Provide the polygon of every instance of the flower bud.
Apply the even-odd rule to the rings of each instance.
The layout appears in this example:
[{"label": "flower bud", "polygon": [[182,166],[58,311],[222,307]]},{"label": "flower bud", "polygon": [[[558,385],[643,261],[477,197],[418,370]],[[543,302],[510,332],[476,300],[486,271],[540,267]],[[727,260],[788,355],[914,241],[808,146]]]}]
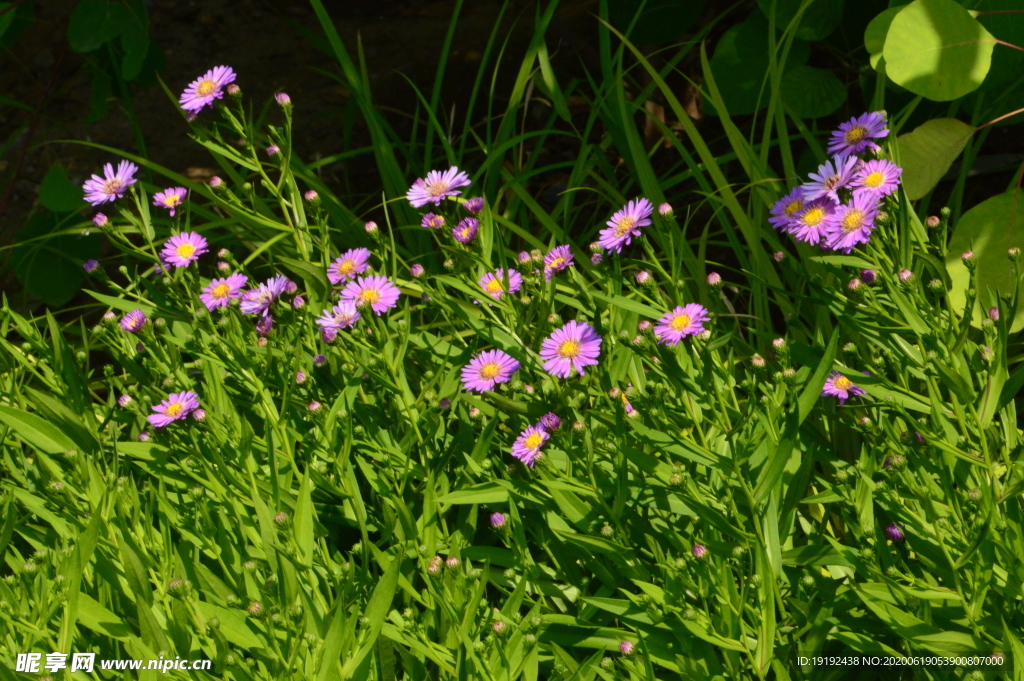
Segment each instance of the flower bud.
[{"label": "flower bud", "polygon": [[898,272],[898,278],[899,282],[904,284],[908,283],[912,280],[914,276],[913,272],[907,269],[903,269]]},{"label": "flower bud", "polygon": [[1019,261],[1020,257],[1020,249],[1017,247],[1011,247],[1007,253],[1008,258],[1010,261],[1015,263]]},{"label": "flower bud", "polygon": [[776,251],[778,252],[773,253],[773,259],[777,262],[781,262],[785,259],[786,255],[785,253],[781,251]]},{"label": "flower bud", "polygon": [[240,87],[236,84],[233,83],[228,85],[225,89],[226,93],[230,96],[234,98],[240,98],[242,94]]},{"label": "flower bud", "polygon": [[376,222],[372,221],[367,221],[364,226],[364,228],[367,234],[374,235],[378,233],[378,226]]},{"label": "flower bud", "polygon": [[634,649],[634,644],[628,640],[624,640],[619,643],[619,650],[622,655],[629,655],[633,653]]},{"label": "flower bud", "polygon": [[674,215],[673,207],[668,203],[661,203],[658,208],[659,215],[667,219],[671,219]]},{"label": "flower bud", "polygon": [[640,270],[635,276],[636,283],[640,285],[647,285],[653,282],[653,278],[650,272],[645,270]]},{"label": "flower bud", "polygon": [[505,515],[499,512],[491,513],[490,521],[492,528],[497,529],[502,529],[506,525],[507,521]]},{"label": "flower bud", "polygon": [[280,154],[280,149],[278,145],[274,144],[268,146],[266,150],[267,155],[272,157]]},{"label": "flower bud", "polygon": [[322,407],[321,403],[317,401],[313,401],[308,404],[307,408],[310,413],[316,413],[320,411]]},{"label": "flower bud", "polygon": [[875,283],[877,279],[877,275],[875,271],[870,269],[865,269],[860,271],[860,280],[865,284],[870,285]]},{"label": "flower bud", "polygon": [[712,272],[707,275],[707,283],[713,290],[717,290],[721,288],[723,284],[722,277],[716,272]]},{"label": "flower bud", "polygon": [[283,108],[288,108],[292,106],[291,100],[288,94],[283,92],[280,92],[274,95],[277,104]]},{"label": "flower bud", "polygon": [[415,263],[410,267],[409,272],[411,277],[416,278],[421,277],[424,273],[424,268],[420,263]]},{"label": "flower bud", "polygon": [[204,421],[207,417],[207,411],[201,408],[198,408],[192,412],[192,417],[195,421],[200,422]]},{"label": "flower bud", "polygon": [[926,225],[930,228],[935,228],[939,226],[941,221],[938,216],[933,215],[926,218]]},{"label": "flower bud", "polygon": [[320,204],[320,197],[318,193],[314,190],[310,189],[305,192],[303,196],[304,200],[312,206],[316,206]]},{"label": "flower bud", "polygon": [[484,208],[484,201],[483,197],[474,197],[465,201],[463,208],[472,214],[477,214]]},{"label": "flower bud", "polygon": [[973,271],[976,265],[976,257],[974,252],[969,250],[962,253],[961,258],[963,264],[969,271]]}]

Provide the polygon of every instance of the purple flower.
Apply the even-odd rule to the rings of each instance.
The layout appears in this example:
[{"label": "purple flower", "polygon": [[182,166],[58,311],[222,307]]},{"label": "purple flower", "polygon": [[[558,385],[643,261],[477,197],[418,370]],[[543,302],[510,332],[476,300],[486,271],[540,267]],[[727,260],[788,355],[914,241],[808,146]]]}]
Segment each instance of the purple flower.
[{"label": "purple flower", "polygon": [[341,293],[341,297],[359,307],[370,305],[373,311],[379,316],[384,312],[396,306],[400,292],[398,288],[384,276],[376,275],[367,277],[361,277],[354,281],[350,281]]},{"label": "purple flower", "polygon": [[296,384],[303,384],[307,380],[307,376],[305,372],[301,370],[296,372],[295,381]]},{"label": "purple flower", "polygon": [[544,369],[554,376],[568,378],[573,368],[582,375],[586,366],[597,365],[602,339],[588,324],[570,321],[543,341],[540,355],[544,362]]},{"label": "purple flower", "polygon": [[468,186],[472,183],[467,174],[460,171],[454,166],[443,172],[434,170],[429,172],[425,179],[417,179],[407,192],[407,198],[414,207],[419,208],[429,203],[439,206],[445,198],[461,194],[458,188]]},{"label": "purple flower", "polygon": [[860,153],[868,149],[874,150],[880,148],[872,140],[886,137],[890,131],[886,128],[885,115],[881,112],[867,112],[840,125],[838,130],[832,133],[828,148],[828,152],[841,158]]},{"label": "purple flower", "polygon": [[179,103],[183,109],[190,112],[198,112],[208,105],[212,105],[215,100],[223,97],[225,87],[236,80],[236,73],[229,66],[218,66],[210,70],[200,78],[192,82],[185,90],[180,97]]},{"label": "purple flower", "polygon": [[500,299],[504,293],[515,293],[520,290],[522,282],[522,276],[517,270],[513,269],[507,270],[508,288],[505,288],[506,270],[501,267],[494,272],[485,273],[478,282],[481,287],[487,294],[496,299]]},{"label": "purple flower", "polygon": [[679,306],[664,315],[655,326],[655,334],[659,342],[673,346],[678,345],[684,337],[699,334],[705,330],[704,323],[709,320],[708,311],[701,304],[691,303],[684,306]]},{"label": "purple flower", "polygon": [[328,278],[333,285],[337,285],[349,279],[354,279],[356,274],[361,274],[368,269],[368,262],[372,254],[367,248],[355,248],[347,251],[337,258],[328,268],[327,274]]},{"label": "purple flower", "polygon": [[445,225],[445,220],[444,216],[431,213],[426,213],[421,220],[421,226],[430,229],[439,229]]},{"label": "purple flower", "polygon": [[828,198],[820,198],[806,204],[804,208],[797,215],[794,225],[791,229],[791,234],[798,240],[817,245],[822,239],[835,218],[835,203]]},{"label": "purple flower", "polygon": [[317,319],[317,323],[323,330],[332,329],[336,331],[351,327],[362,317],[357,310],[355,304],[350,301],[341,301],[332,308],[325,310],[321,316]]},{"label": "purple flower", "polygon": [[213,279],[200,295],[201,300],[210,312],[217,308],[229,305],[231,300],[242,295],[241,288],[247,283],[247,276],[239,273],[235,273],[225,278]]},{"label": "purple flower", "polygon": [[96,271],[100,268],[98,261],[94,259],[90,259],[83,263],[83,269],[86,273],[90,274]]},{"label": "purple flower", "polygon": [[305,305],[305,300],[300,294],[293,299],[292,304],[294,309],[302,309]]},{"label": "purple flower", "polygon": [[119,407],[123,408],[127,408],[134,400],[129,394],[124,394],[119,397],[118,402]]},{"label": "purple flower", "polygon": [[463,368],[461,379],[463,384],[467,389],[479,392],[483,392],[493,390],[496,384],[508,382],[513,374],[521,367],[519,362],[501,350],[490,350],[482,353]]},{"label": "purple flower", "polygon": [[138,442],[148,442],[151,438],[151,434],[147,431],[141,431],[137,437]]},{"label": "purple flower", "polygon": [[120,321],[120,325],[123,330],[135,333],[140,332],[147,320],[145,313],[140,309],[136,309],[124,315]]},{"label": "purple flower", "polygon": [[327,359],[325,355],[321,354],[316,354],[313,359],[314,366],[318,366],[317,367],[325,365],[327,363]]},{"label": "purple flower", "polygon": [[621,654],[626,655],[630,655],[634,650],[634,644],[628,640],[624,640],[620,642],[618,647]]},{"label": "purple flower", "polygon": [[707,549],[704,545],[700,544],[694,544],[692,547],[692,555],[698,560],[702,558],[707,553]]},{"label": "purple flower", "polygon": [[600,253],[593,253],[590,258],[590,261],[593,266],[599,265],[603,260],[603,255]]},{"label": "purple flower", "polygon": [[171,237],[165,244],[160,254],[163,261],[167,266],[184,267],[197,260],[199,256],[208,252],[208,241],[196,232],[186,232]]},{"label": "purple flower", "polygon": [[139,170],[136,165],[123,159],[118,165],[116,173],[110,163],[104,165],[104,178],[95,174],[82,185],[85,193],[85,200],[95,206],[121,198],[129,186],[137,182],[133,175]]},{"label": "purple flower", "polygon": [[849,253],[856,245],[868,243],[875,226],[874,221],[879,209],[878,199],[870,193],[854,194],[850,203],[839,206],[836,210],[835,218],[829,222],[825,236],[831,249]]},{"label": "purple flower", "polygon": [[458,223],[458,224],[452,231],[453,237],[461,243],[468,244],[473,241],[477,234],[479,226],[479,221],[473,217],[466,217]]},{"label": "purple flower", "polygon": [[491,513],[490,521],[492,528],[496,529],[500,529],[504,527],[506,523],[506,518],[503,514],[499,512]]},{"label": "purple flower", "polygon": [[650,217],[653,212],[653,205],[645,198],[639,198],[632,201],[613,215],[607,223],[608,227],[600,231],[599,245],[603,248],[620,254],[624,245],[630,245],[633,236],[640,236],[640,227],[651,225]]},{"label": "purple flower", "polygon": [[171,217],[175,217],[176,208],[183,203],[188,191],[182,187],[172,187],[159,192],[154,195],[153,205],[157,207],[167,208]]},{"label": "purple flower", "polygon": [[550,281],[554,274],[562,271],[573,264],[573,257],[570,245],[564,245],[553,248],[545,257],[544,264],[545,281]]},{"label": "purple flower", "polygon": [[823,397],[834,397],[838,398],[839,404],[843,405],[848,398],[866,394],[866,391],[857,386],[848,378],[844,376],[838,371],[833,371],[824,384],[821,395]]},{"label": "purple flower", "polygon": [[278,105],[282,107],[286,107],[291,106],[292,102],[288,94],[283,92],[279,92],[274,95],[275,99]]},{"label": "purple flower", "polygon": [[658,211],[660,216],[667,218],[673,217],[674,213],[672,206],[668,203],[661,203],[658,207]]},{"label": "purple flower", "polygon": [[804,207],[804,189],[799,186],[794,188],[785,196],[776,202],[771,208],[769,221],[775,228],[784,232],[791,232],[796,226],[796,216]]},{"label": "purple flower", "polygon": [[272,157],[277,155],[280,153],[280,149],[278,145],[274,144],[268,146],[266,150],[267,155]]},{"label": "purple flower", "polygon": [[885,528],[885,531],[890,540],[894,542],[904,542],[905,536],[901,528],[896,523],[892,523]]},{"label": "purple flower", "polygon": [[859,161],[855,156],[845,158],[835,158],[827,161],[819,167],[816,173],[809,173],[809,177],[813,180],[803,185],[804,195],[805,200],[810,201],[827,197],[839,204],[838,190],[847,187],[852,184]]},{"label": "purple flower", "polygon": [[330,344],[336,339],[338,333],[338,329],[329,327],[327,328],[323,328],[321,332],[323,342]]},{"label": "purple flower", "polygon": [[269,308],[285,290],[289,280],[284,275],[277,275],[253,289],[243,292],[240,297],[240,308],[243,314],[260,314],[265,316],[269,314]]},{"label": "purple flower", "polygon": [[474,197],[465,201],[463,208],[472,214],[477,214],[482,211],[484,204],[484,197]]},{"label": "purple flower", "polygon": [[409,269],[410,276],[414,278],[420,278],[424,273],[424,267],[418,263],[414,263]]},{"label": "purple flower", "polygon": [[530,253],[526,251],[523,251],[518,254],[517,259],[520,264],[528,264],[533,259]]},{"label": "purple flower", "polygon": [[870,285],[874,283],[877,279],[877,275],[875,271],[870,269],[865,269],[860,271],[860,279],[866,284]]},{"label": "purple flower", "polygon": [[901,269],[897,275],[899,282],[905,284],[910,282],[913,278],[914,274],[911,270],[905,269]]},{"label": "purple flower", "polygon": [[558,430],[563,420],[555,414],[549,412],[540,418],[539,425],[549,432],[552,432]]},{"label": "purple flower", "polygon": [[158,428],[165,427],[174,421],[185,419],[200,406],[197,394],[191,391],[185,391],[171,394],[158,405],[151,407],[155,413],[147,417],[151,425]]},{"label": "purple flower", "polygon": [[550,437],[546,430],[538,424],[525,429],[514,443],[512,449],[513,456],[532,468],[540,455],[540,451],[543,446]]},{"label": "purple flower", "polygon": [[[877,199],[892,194],[899,187],[902,168],[889,161],[884,159],[867,161],[858,167],[853,186],[854,195],[867,194]],[[935,218],[937,226],[939,220]]]},{"label": "purple flower", "polygon": [[257,334],[264,336],[269,335],[273,327],[273,319],[272,315],[267,314],[260,317],[257,321],[255,327]]},{"label": "purple flower", "polygon": [[109,219],[102,213],[97,213],[92,219],[92,221],[97,227],[102,228],[106,227],[109,223]]}]

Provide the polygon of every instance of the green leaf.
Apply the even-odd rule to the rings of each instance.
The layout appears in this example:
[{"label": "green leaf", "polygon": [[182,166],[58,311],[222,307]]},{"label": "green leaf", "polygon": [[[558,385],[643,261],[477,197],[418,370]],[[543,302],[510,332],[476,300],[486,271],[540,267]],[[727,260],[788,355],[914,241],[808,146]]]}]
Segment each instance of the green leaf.
[{"label": "green leaf", "polygon": [[916,0],[896,15],[888,29],[883,50],[887,77],[914,93],[935,101],[951,101],[972,92],[982,84],[990,68],[995,39],[964,7],[953,0]]},{"label": "green leaf", "polygon": [[5,406],[0,406],[0,420],[8,426],[25,442],[35,448],[48,454],[59,454],[78,449],[74,441],[56,427],[34,414],[11,407]]},{"label": "green leaf", "polygon": [[229,643],[250,650],[259,650],[264,648],[264,644],[248,624],[245,617],[239,610],[223,608],[206,601],[196,601],[202,615],[206,620],[215,617],[219,620],[218,630]]},{"label": "green leaf", "polygon": [[[769,63],[767,31],[766,23],[760,15],[753,13],[743,22],[729,29],[719,40],[709,61],[709,67],[719,91],[725,108],[731,116],[750,114],[768,105],[769,93],[764,83]],[[718,115],[714,107],[709,104],[707,108],[708,113]]]},{"label": "green leaf", "polygon": [[[984,316],[983,302],[988,300],[987,289],[993,289],[1003,295],[1013,295],[1015,287],[1011,266],[1006,254],[1011,247],[1024,248],[1024,192],[1016,190],[992,197],[966,212],[957,223],[948,248],[946,268],[952,282],[950,301],[955,311],[963,315],[970,274],[961,261],[960,254],[971,249],[976,255],[976,287],[978,294],[973,315],[973,323],[979,326]],[[1024,328],[1024,306],[1019,306],[1015,320],[1010,323],[1010,332],[1014,333]]]},{"label": "green leaf", "polygon": [[871,67],[877,69],[877,64],[882,55],[886,36],[894,17],[907,5],[899,5],[886,9],[873,18],[865,29],[864,40],[864,45],[869,54]]},{"label": "green leaf", "polygon": [[91,52],[107,42],[117,37],[127,27],[131,25],[132,15],[123,5],[103,0],[82,0],[73,11],[68,24],[68,41],[73,50],[83,53]]},{"label": "green leaf", "polygon": [[13,254],[14,271],[19,281],[34,295],[51,307],[59,307],[67,303],[77,293],[85,276],[81,263],[99,255],[99,235],[56,234],[60,224],[56,215],[49,212],[41,212],[30,219],[18,233]]},{"label": "green leaf", "polygon": [[314,521],[308,468],[299,488],[298,497],[295,508],[294,525],[295,541],[300,551],[303,564],[311,568],[313,564],[314,542]]},{"label": "green leaf", "polygon": [[85,208],[84,191],[70,182],[64,169],[55,165],[46,174],[39,188],[41,204],[46,208],[55,212],[70,212]]},{"label": "green leaf", "polygon": [[[805,10],[796,31],[796,37],[802,40],[811,41],[821,40],[829,36],[839,25],[843,17],[844,5],[844,0],[813,0]],[[778,30],[785,30],[796,15],[801,5],[804,0],[758,0],[758,5],[765,17],[770,17],[774,3],[775,25]]]},{"label": "green leaf", "polygon": [[475,486],[455,491],[437,498],[438,503],[454,505],[473,504],[489,504],[504,503],[508,501],[508,490],[495,483],[484,483]]},{"label": "green leaf", "polygon": [[911,132],[899,136],[898,140],[900,160],[900,164],[903,170],[901,177],[906,194],[911,201],[922,198],[929,193],[946,173],[956,158],[962,151],[977,128],[952,118],[942,118],[928,121]]},{"label": "green leaf", "polygon": [[398,582],[402,559],[400,555],[392,558],[389,566],[372,592],[364,614],[368,621],[361,638],[363,642],[359,648],[345,663],[343,668],[342,677],[346,679],[351,678],[354,671],[359,667],[361,662],[372,650],[391,605]]},{"label": "green leaf", "polygon": [[832,70],[820,69],[802,65],[794,67],[784,74],[781,83],[782,98],[788,109],[795,115],[801,118],[817,119],[833,113],[846,101],[846,89],[842,82],[835,76]]},{"label": "green leaf", "polygon": [[319,267],[308,262],[286,257],[277,258],[290,270],[297,275],[303,278],[306,284],[307,289],[316,296],[319,302],[326,302],[331,286],[324,271]]},{"label": "green leaf", "polygon": [[632,312],[651,319],[657,319],[664,315],[654,308],[638,301],[619,295],[607,295],[597,291],[591,291],[590,294],[594,297],[628,312]]},{"label": "green leaf", "polygon": [[125,53],[122,62],[122,80],[131,81],[138,77],[141,72],[150,48],[150,39],[144,27],[134,20],[130,29],[123,32],[121,36],[122,47]]}]

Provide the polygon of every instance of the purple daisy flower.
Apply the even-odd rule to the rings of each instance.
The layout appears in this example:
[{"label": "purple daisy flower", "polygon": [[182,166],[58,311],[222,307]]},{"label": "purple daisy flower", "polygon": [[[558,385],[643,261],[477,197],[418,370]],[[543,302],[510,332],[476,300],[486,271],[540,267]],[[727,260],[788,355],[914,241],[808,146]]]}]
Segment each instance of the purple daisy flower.
[{"label": "purple daisy flower", "polygon": [[877,198],[870,194],[859,194],[855,193],[849,204],[840,206],[836,209],[835,218],[829,225],[825,236],[831,249],[849,253],[856,245],[868,243],[872,232],[875,228],[874,221],[879,209],[879,204]]},{"label": "purple daisy flower", "polygon": [[359,307],[370,305],[373,311],[379,316],[384,312],[396,306],[400,292],[398,288],[384,276],[377,275],[366,277],[361,277],[348,283],[341,293],[341,297]]},{"label": "purple daisy flower", "polygon": [[357,310],[356,306],[351,301],[341,301],[332,308],[325,310],[321,316],[317,319],[317,323],[323,330],[332,329],[336,331],[351,327],[361,318],[361,314]]},{"label": "purple daisy flower", "polygon": [[821,395],[823,397],[834,397],[838,398],[839,404],[842,406],[849,397],[857,396],[866,394],[866,391],[857,386],[848,378],[844,376],[838,371],[833,371],[829,378],[825,382]]},{"label": "purple daisy flower", "polygon": [[256,322],[255,327],[257,334],[264,336],[269,335],[273,327],[273,317],[269,314],[261,316]]},{"label": "purple daisy flower", "polygon": [[112,164],[104,164],[104,177],[95,174],[82,185],[85,193],[85,200],[95,206],[121,198],[129,186],[137,182],[133,175],[139,170],[136,165],[123,159],[118,165],[115,173]]},{"label": "purple daisy flower", "polygon": [[555,414],[550,412],[541,417],[538,425],[544,428],[546,431],[551,432],[558,430],[562,422],[561,418]]},{"label": "purple daisy flower", "polygon": [[158,428],[165,427],[174,421],[185,419],[200,406],[197,394],[191,390],[169,394],[167,398],[158,405],[151,407],[155,413],[147,417],[151,425]]},{"label": "purple daisy flower", "polygon": [[476,218],[470,217],[466,217],[458,223],[458,224],[452,231],[453,237],[461,243],[468,244],[473,241],[477,234],[479,226],[479,222]]},{"label": "purple daisy flower", "polygon": [[240,308],[243,313],[248,315],[255,314],[268,315],[270,306],[284,293],[289,280],[284,275],[277,275],[253,289],[243,292],[240,297]]},{"label": "purple daisy flower", "polygon": [[171,237],[165,244],[160,254],[162,259],[167,266],[184,267],[197,260],[199,256],[208,252],[208,241],[196,232],[186,232]]},{"label": "purple daisy flower", "polygon": [[651,225],[650,217],[653,212],[653,205],[645,198],[639,198],[632,201],[613,215],[607,223],[608,227],[601,230],[598,244],[603,248],[620,254],[624,245],[630,245],[633,236],[640,236],[640,227]]},{"label": "purple daisy flower", "polygon": [[444,216],[433,213],[426,213],[421,220],[421,226],[430,229],[437,229],[442,228],[445,224],[445,220]]},{"label": "purple daisy flower", "polygon": [[157,207],[167,208],[171,217],[175,216],[177,206],[181,205],[184,201],[188,191],[182,187],[172,187],[159,192],[154,195],[153,205]]},{"label": "purple daisy flower", "polygon": [[429,172],[425,178],[417,179],[407,192],[407,198],[413,207],[419,208],[429,203],[439,206],[445,198],[461,194],[458,188],[471,185],[471,181],[465,172],[460,172],[458,168],[454,166],[443,172],[434,170]]},{"label": "purple daisy flower", "polygon": [[345,252],[332,263],[328,268],[327,274],[328,278],[333,285],[337,285],[349,279],[354,279],[356,275],[366,271],[371,253],[367,248],[356,248]]},{"label": "purple daisy flower", "polygon": [[543,341],[540,355],[544,362],[544,369],[554,376],[567,378],[574,368],[580,375],[584,374],[584,366],[597,365],[602,339],[588,324],[570,321]]},{"label": "purple daisy flower", "polygon": [[832,133],[828,148],[828,152],[841,158],[860,153],[868,149],[874,150],[880,148],[872,140],[886,137],[889,133],[884,114],[880,112],[867,112],[840,125],[838,130]]},{"label": "purple daisy flower", "polygon": [[225,278],[213,279],[200,295],[201,300],[209,311],[229,305],[231,300],[242,296],[241,289],[247,282],[247,276],[240,273],[235,273]]},{"label": "purple daisy flower", "polygon": [[554,248],[545,256],[544,265],[545,280],[549,282],[555,274],[573,265],[573,256],[570,245],[562,245]]},{"label": "purple daisy flower", "polygon": [[133,333],[138,333],[143,327],[147,320],[145,313],[141,309],[137,309],[131,311],[124,315],[120,321],[120,325],[123,330]]},{"label": "purple daisy flower", "polygon": [[538,424],[525,429],[514,443],[512,449],[513,456],[532,468],[541,454],[540,450],[550,437],[546,430]]},{"label": "purple daisy flower", "polygon": [[684,337],[699,334],[705,331],[703,324],[709,320],[708,310],[701,305],[696,303],[691,303],[684,306],[679,306],[664,315],[655,326],[655,335],[659,342],[672,346],[678,345]]},{"label": "purple daisy flower", "polygon": [[474,197],[465,201],[463,205],[465,210],[473,214],[477,214],[482,211],[484,204],[484,197]]},{"label": "purple daisy flower", "polygon": [[229,66],[217,66],[210,70],[200,78],[192,82],[185,90],[180,97],[179,103],[185,111],[198,112],[208,105],[212,105],[215,100],[223,97],[225,86],[235,81],[237,76]]},{"label": "purple daisy flower", "polygon": [[803,185],[804,195],[805,200],[811,201],[825,197],[829,198],[836,203],[840,202],[838,190],[852,185],[859,161],[855,156],[846,158],[834,158],[827,161],[819,167],[816,173],[808,173],[811,180]]},{"label": "purple daisy flower", "polygon": [[855,177],[853,188],[853,195],[866,194],[878,199],[891,194],[896,191],[900,183],[901,168],[890,161],[883,159],[869,160],[860,166]]},{"label": "purple daisy flower", "polygon": [[520,290],[522,282],[522,276],[517,270],[513,269],[507,270],[508,288],[505,288],[506,274],[506,269],[500,268],[495,271],[484,274],[478,282],[481,287],[487,294],[496,299],[500,299],[504,293],[515,293]]},{"label": "purple daisy flower", "polygon": [[90,274],[96,271],[101,267],[98,261],[94,259],[90,259],[83,263],[83,268],[86,273]]},{"label": "purple daisy flower", "polygon": [[797,240],[813,244],[819,244],[835,218],[835,204],[828,198],[821,198],[805,204],[804,209],[798,213],[790,232]]},{"label": "purple daisy flower", "polygon": [[508,382],[513,374],[521,367],[519,362],[501,350],[490,350],[480,354],[462,369],[461,381],[467,389],[479,392],[493,390],[496,384]]},{"label": "purple daisy flower", "polygon": [[796,226],[796,215],[803,209],[805,204],[803,188],[798,186],[792,189],[789,193],[774,204],[770,211],[771,216],[768,220],[775,228],[784,232],[789,232]]}]

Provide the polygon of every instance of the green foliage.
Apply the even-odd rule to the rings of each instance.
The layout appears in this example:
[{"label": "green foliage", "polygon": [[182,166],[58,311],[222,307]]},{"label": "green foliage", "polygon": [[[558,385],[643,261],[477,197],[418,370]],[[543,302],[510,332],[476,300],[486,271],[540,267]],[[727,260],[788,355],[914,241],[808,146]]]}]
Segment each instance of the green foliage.
[{"label": "green foliage", "polygon": [[899,139],[900,163],[903,170],[902,178],[908,198],[914,200],[922,198],[931,192],[939,181],[947,172],[977,129],[953,118],[942,118],[928,121],[911,132],[901,135]]}]

